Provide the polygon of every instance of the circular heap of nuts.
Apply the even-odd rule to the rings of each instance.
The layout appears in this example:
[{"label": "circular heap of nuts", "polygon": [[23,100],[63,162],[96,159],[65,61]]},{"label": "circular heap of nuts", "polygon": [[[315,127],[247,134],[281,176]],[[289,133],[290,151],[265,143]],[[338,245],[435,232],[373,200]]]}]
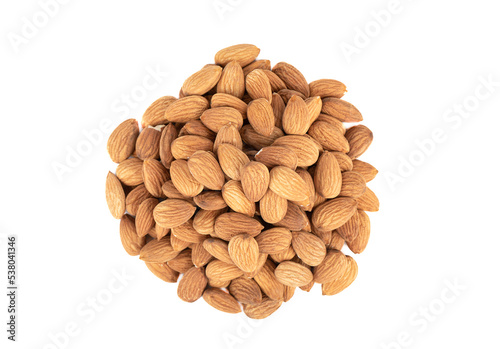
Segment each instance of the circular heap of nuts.
[{"label": "circular heap of nuts", "polygon": [[365,211],[378,211],[378,198],[365,184],[377,175],[375,167],[358,159],[371,144],[373,133],[365,126],[357,124],[346,129],[343,123],[358,123],[363,120],[360,112],[351,104],[341,99],[346,91],[345,85],[337,80],[323,79],[309,83],[293,65],[281,62],[271,68],[270,60],[256,60],[260,51],[255,45],[243,44],[225,48],[215,55],[215,64],[208,64],[185,81],[178,98],[167,96],[159,98],[146,111],[142,119],[142,132],[134,119],[126,120],[112,132],[107,146],[110,157],[117,165],[116,174],[109,172],[106,183],[106,199],[112,215],[120,220],[121,243],[129,255],[139,256],[154,275],[167,282],[179,282],[178,295],[184,301],[193,302],[202,297],[209,304],[219,310],[231,313],[245,312],[251,318],[266,318],[292,297],[297,287],[308,292],[316,282],[321,284],[323,295],[334,295],[348,287],[357,276],[357,265],[353,258],[342,253],[345,244],[352,253],[361,253],[366,247],[370,232],[370,221]]}]

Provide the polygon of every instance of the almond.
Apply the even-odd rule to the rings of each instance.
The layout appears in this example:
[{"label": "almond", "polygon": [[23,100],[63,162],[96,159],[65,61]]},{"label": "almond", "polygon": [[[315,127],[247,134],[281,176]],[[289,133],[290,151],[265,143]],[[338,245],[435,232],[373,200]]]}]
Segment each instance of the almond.
[{"label": "almond", "polygon": [[189,169],[187,161],[183,160],[175,160],[171,165],[170,171],[170,175],[173,183],[175,187],[181,194],[185,196],[192,197],[196,196],[201,193],[203,189],[203,185],[196,180],[192,175]]},{"label": "almond", "polygon": [[310,91],[311,96],[318,96],[322,98],[332,97],[339,98],[343,97],[346,91],[346,86],[341,82],[336,80],[330,79],[322,79],[311,82],[309,85]]},{"label": "almond", "polygon": [[347,242],[351,242],[358,236],[359,232],[359,215],[356,211],[353,215],[346,223],[337,229],[338,234]]},{"label": "almond", "polygon": [[234,236],[230,239],[228,247],[229,254],[234,264],[240,269],[245,272],[251,272],[256,269],[258,265],[259,253],[259,246],[256,241],[253,237],[247,234],[241,234]]},{"label": "almond", "polygon": [[143,201],[140,205],[138,209],[135,222],[138,236],[142,237],[146,236],[149,232],[155,225],[153,214],[154,209],[158,203],[158,199],[154,198],[150,198]]},{"label": "almond", "polygon": [[106,180],[106,199],[108,207],[111,213],[114,218],[119,219],[124,215],[126,206],[126,202],[125,193],[121,183],[117,176],[110,172],[109,171]]},{"label": "almond", "polygon": [[252,279],[244,277],[240,277],[231,281],[231,283],[229,287],[229,291],[234,297],[237,301],[244,304],[257,305],[262,302],[262,293],[258,284]]},{"label": "almond", "polygon": [[156,276],[162,280],[169,283],[176,283],[178,279],[179,273],[171,268],[167,265],[163,263],[153,263],[145,262],[146,265],[149,270]]},{"label": "almond", "polygon": [[367,183],[374,179],[378,173],[378,170],[370,164],[357,159],[353,160],[352,159],[353,166],[351,170],[356,172],[362,175],[366,183]]},{"label": "almond", "polygon": [[191,254],[191,250],[190,249],[186,249],[181,252],[173,259],[167,262],[167,264],[170,268],[179,273],[185,273],[194,266],[193,265]]},{"label": "almond", "polygon": [[278,195],[288,200],[297,201],[303,200],[307,199],[309,194],[307,186],[303,179],[299,176],[296,172],[289,168],[284,166],[277,166],[270,171],[270,175],[269,188]]},{"label": "almond", "polygon": [[229,212],[221,215],[216,219],[215,224],[215,235],[220,238],[224,240],[228,241],[234,236],[240,234],[246,233],[252,236],[256,236],[262,231],[263,227],[258,220],[249,217],[243,214],[234,212]]},{"label": "almond", "polygon": [[264,72],[268,78],[271,86],[272,91],[275,92],[286,89],[286,86],[282,79],[272,71],[270,70],[264,70]]},{"label": "almond", "polygon": [[224,126],[231,123],[235,125],[239,130],[243,124],[243,118],[241,113],[237,110],[233,108],[229,107],[219,107],[217,108],[209,109],[205,111],[201,117],[201,120],[205,126],[214,132],[218,132]]},{"label": "almond", "polygon": [[211,103],[211,107],[213,108],[226,107],[230,107],[235,109],[240,112],[244,120],[247,116],[247,104],[240,99],[232,95],[223,93],[218,93],[212,96]]},{"label": "almond", "polygon": [[291,98],[295,96],[298,97],[299,97],[304,100],[306,99],[305,95],[300,92],[293,90],[287,89],[283,89],[279,91],[278,92],[278,96],[279,94],[285,104],[288,104]]},{"label": "almond", "polygon": [[287,210],[285,216],[279,222],[275,223],[275,227],[276,226],[284,227],[292,231],[309,230],[308,226],[310,225],[309,220],[305,212],[297,205],[289,201],[287,204]]},{"label": "almond", "polygon": [[345,289],[353,283],[357,276],[358,272],[358,268],[357,264],[352,257],[346,256],[347,267],[345,269],[342,275],[338,278],[333,281],[322,284],[322,295],[334,295],[339,293]]},{"label": "almond", "polygon": [[254,70],[259,69],[270,71],[271,67],[271,62],[268,60],[263,59],[265,60],[258,60],[254,61],[243,68],[244,75],[247,76],[248,74]]},{"label": "almond", "polygon": [[144,184],[146,188],[153,196],[158,197],[164,197],[162,189],[163,184],[170,178],[168,171],[161,163],[160,161],[153,159],[146,159],[143,164],[143,172]]},{"label": "almond", "polygon": [[311,124],[310,119],[309,111],[305,101],[301,98],[297,96],[292,96],[288,102],[283,114],[282,121],[283,129],[286,134],[302,135],[306,134]]},{"label": "almond", "polygon": [[248,120],[251,125],[256,132],[266,137],[271,136],[274,130],[275,124],[275,119],[272,106],[270,102],[263,98],[253,100],[248,106],[247,113]]},{"label": "almond", "polygon": [[227,64],[222,72],[222,75],[217,85],[217,93],[222,93],[231,95],[241,99],[245,92],[245,76],[242,68],[237,61],[232,61]]},{"label": "almond", "polygon": [[219,65],[224,66],[232,61],[236,61],[242,67],[247,65],[254,61],[260,53],[260,49],[254,45],[248,44],[239,44],[237,45],[231,46],[223,49],[217,52],[215,56],[215,63]]},{"label": "almond", "polygon": [[187,162],[189,170],[195,180],[210,190],[221,190],[225,181],[224,174],[213,153],[205,151],[197,151],[191,156]]},{"label": "almond", "polygon": [[182,90],[185,96],[196,95],[203,95],[211,90],[219,81],[221,79],[222,69],[220,66],[214,65],[207,65],[199,71],[190,76],[184,83],[182,87]]},{"label": "almond", "polygon": [[254,130],[251,125],[246,125],[241,128],[241,136],[244,142],[249,145],[256,149],[260,149],[264,147],[269,146],[276,140],[284,135],[283,131],[277,127],[275,127],[271,136],[267,137],[261,135]]},{"label": "almond", "polygon": [[170,123],[165,126],[162,130],[162,134],[160,140],[159,153],[160,159],[165,168],[169,169],[171,163],[174,159],[171,150],[171,146],[172,142],[176,139],[178,134],[177,130],[174,125]]},{"label": "almond", "polygon": [[170,198],[179,199],[183,199],[187,201],[188,201],[192,198],[183,195],[176,189],[172,181],[173,180],[167,180],[162,186],[162,190],[165,197]]},{"label": "almond", "polygon": [[150,158],[156,159],[159,158],[159,151],[161,135],[163,126],[157,126],[155,127],[149,126],[142,131],[139,135],[136,141],[136,153],[137,157],[143,160]]},{"label": "almond", "polygon": [[348,197],[357,198],[364,194],[366,190],[366,184],[364,179],[359,173],[352,171],[347,171],[342,173],[342,187],[339,195]]},{"label": "almond", "polygon": [[120,163],[132,155],[134,151],[137,138],[139,134],[139,129],[137,121],[134,119],[128,119],[121,123],[111,134],[108,140],[107,147],[108,152],[112,161],[116,163]]},{"label": "almond", "polygon": [[288,204],[286,199],[276,194],[269,188],[266,193],[262,198],[259,203],[260,209],[260,213],[263,220],[268,223],[273,224],[278,222],[282,220],[285,216],[287,212]]},{"label": "almond", "polygon": [[234,264],[229,254],[228,248],[228,244],[227,242],[217,238],[207,238],[203,243],[205,250],[217,259],[227,264]]},{"label": "almond", "polygon": [[334,155],[339,165],[341,172],[350,171],[353,169],[353,162],[351,158],[346,154],[339,152],[332,152]]},{"label": "almond", "polygon": [[362,253],[365,249],[368,243],[370,235],[370,221],[368,215],[364,211],[358,210],[359,228],[359,232],[357,237],[352,241],[347,243],[348,247],[352,252],[357,254]]},{"label": "almond", "polygon": [[269,298],[277,300],[282,300],[284,291],[284,285],[279,282],[274,273],[276,266],[272,261],[268,259],[265,263],[263,267],[257,275],[255,275],[254,279],[263,291]]},{"label": "almond", "polygon": [[220,144],[218,150],[218,157],[220,165],[224,173],[230,178],[234,180],[240,180],[242,168],[250,161],[247,156],[244,152],[233,145],[229,144]]},{"label": "almond", "polygon": [[221,192],[211,191],[207,191],[198,195],[193,198],[195,204],[202,209],[207,210],[219,210],[227,207],[227,205],[222,197]]},{"label": "almond", "polygon": [[373,191],[367,187],[364,193],[356,199],[358,208],[360,210],[371,212],[375,212],[379,210],[379,201],[377,197]]},{"label": "almond", "polygon": [[333,231],[330,242],[327,245],[328,248],[333,249],[340,250],[343,248],[345,241],[340,235],[338,232],[339,231]]},{"label": "almond", "polygon": [[316,120],[317,121],[321,121],[326,122],[333,126],[338,132],[344,135],[346,130],[344,124],[338,119],[332,116],[325,114],[321,113]]},{"label": "almond", "polygon": [[276,127],[281,128],[282,126],[282,120],[283,116],[286,106],[282,99],[280,95],[273,93],[271,105],[273,110],[274,118]]},{"label": "almond", "polygon": [[218,288],[207,288],[203,294],[203,299],[210,305],[216,309],[223,312],[235,314],[241,312],[241,308],[237,300],[232,296],[228,293]]},{"label": "almond", "polygon": [[312,211],[314,204],[316,192],[315,188],[315,184],[313,179],[311,175],[307,170],[301,168],[296,170],[297,174],[303,179],[306,184],[308,189],[309,195],[307,199],[302,201],[294,201],[293,203],[297,205],[302,209],[305,211]]},{"label": "almond", "polygon": [[146,262],[160,263],[164,263],[175,258],[179,253],[179,251],[175,251],[172,247],[169,235],[159,240],[152,240],[143,247],[140,252],[140,259]]},{"label": "almond", "polygon": [[180,281],[177,292],[179,298],[186,302],[193,302],[197,300],[202,297],[204,291],[207,285],[208,281],[203,268],[191,267],[184,275]]},{"label": "almond", "polygon": [[264,71],[260,69],[256,69],[251,72],[247,75],[245,80],[246,84],[246,88],[247,92],[254,101],[261,98],[266,99],[270,103],[272,99],[272,91],[269,79]]},{"label": "almond", "polygon": [[317,96],[315,97],[306,98],[305,103],[307,107],[309,118],[309,122],[308,126],[310,126],[319,116],[321,112],[322,106],[322,101],[320,97]]},{"label": "almond", "polygon": [[371,144],[373,139],[373,133],[366,126],[362,125],[358,125],[350,128],[346,131],[345,137],[349,143],[350,149],[348,155],[353,159],[355,159],[362,155],[368,148]]},{"label": "almond", "polygon": [[170,236],[169,234],[171,244],[174,251],[178,251],[178,252],[182,251],[187,248],[191,245],[191,243],[180,239],[175,236],[176,235],[171,234]]},{"label": "almond", "polygon": [[201,121],[202,120],[191,120],[184,124],[184,125],[179,132],[179,136],[190,135],[200,136],[208,139],[213,142],[215,139],[216,134],[205,126]]},{"label": "almond", "polygon": [[343,275],[346,270],[347,266],[346,257],[341,251],[334,250],[330,250],[327,254],[322,263],[314,268],[314,281],[321,284],[333,281],[337,279]]},{"label": "almond", "polygon": [[139,255],[141,250],[146,243],[145,237],[139,237],[137,233],[135,223],[135,219],[131,216],[126,214],[121,218],[120,225],[120,236],[122,244],[125,250],[129,255],[134,256]]},{"label": "almond", "polygon": [[214,235],[214,230],[215,220],[218,216],[226,211],[226,209],[216,210],[212,210],[212,211],[200,209],[195,215],[193,219],[193,227],[199,234],[206,235]]},{"label": "almond", "polygon": [[310,283],[313,279],[313,275],[310,269],[298,263],[288,261],[280,263],[275,270],[275,275],[279,282],[287,286],[296,287],[303,286]]},{"label": "almond", "polygon": [[191,219],[178,226],[171,228],[171,234],[180,239],[187,242],[194,243],[198,243],[203,242],[206,238],[206,236],[198,233],[193,226],[193,222]]},{"label": "almond", "polygon": [[116,171],[116,175],[123,184],[127,186],[136,186],[143,183],[143,160],[136,158],[130,158],[121,162],[117,167]]},{"label": "almond", "polygon": [[246,215],[250,217],[253,217],[255,213],[255,203],[249,200],[245,195],[241,182],[232,180],[231,180],[226,183],[222,189],[222,196],[224,200],[227,204],[233,211],[241,213]]},{"label": "almond", "polygon": [[357,207],[357,203],[355,199],[344,197],[332,199],[322,204],[318,207],[314,209],[312,216],[312,224],[321,230],[334,230],[346,223],[356,211]]},{"label": "almond", "polygon": [[274,262],[279,263],[284,262],[282,261],[292,260],[296,255],[294,248],[291,245],[289,248],[281,252],[274,254],[270,254],[269,256]]},{"label": "almond", "polygon": [[152,197],[152,196],[143,184],[141,184],[133,189],[126,197],[125,201],[126,207],[126,211],[132,215],[135,216],[140,205],[143,201],[147,199]]},{"label": "almond", "polygon": [[197,243],[192,245],[191,244],[192,254],[192,260],[195,266],[197,267],[201,267],[206,265],[211,261],[213,260],[213,256],[204,248],[203,243]]},{"label": "almond", "polygon": [[204,111],[208,109],[209,103],[207,99],[201,96],[187,96],[180,99],[172,103],[166,108],[164,117],[167,122],[179,122],[184,123],[193,120],[200,119],[200,118]]},{"label": "almond", "polygon": [[156,206],[153,213],[156,224],[165,228],[172,228],[177,227],[186,222],[192,217],[196,209],[193,205],[186,201],[178,199],[166,199],[160,203]]},{"label": "almond", "polygon": [[213,142],[206,138],[200,136],[194,135],[185,135],[174,140],[171,144],[171,152],[175,159],[187,159],[193,155],[196,151],[200,150],[211,151],[213,148]]},{"label": "almond", "polygon": [[337,197],[341,191],[343,180],[343,176],[338,163],[334,154],[329,152],[325,152],[319,157],[314,174],[314,180],[316,192],[317,192],[322,196],[328,199]]},{"label": "almond", "polygon": [[263,319],[270,316],[272,314],[281,307],[282,301],[280,300],[274,300],[270,298],[264,297],[261,303],[256,305],[248,304],[243,304],[243,310],[248,317],[254,319]]},{"label": "almond", "polygon": [[326,249],[325,245],[321,239],[311,233],[300,231],[302,232],[292,232],[292,246],[295,252],[300,259],[310,266],[316,266],[320,264],[324,259],[326,254]]},{"label": "almond", "polygon": [[241,136],[236,126],[232,124],[227,124],[222,127],[217,134],[213,147],[213,152],[216,153],[220,144],[231,144],[237,148],[241,150],[243,146]]},{"label": "almond", "polygon": [[241,271],[236,265],[232,264],[225,263],[219,260],[213,260],[207,265],[206,269],[206,273],[207,277],[211,280],[230,281],[239,277],[243,275],[243,271]]},{"label": "almond", "polygon": [[270,180],[270,176],[269,171],[265,165],[259,162],[251,161],[245,165],[241,171],[241,186],[244,193],[246,197],[251,202],[258,202],[264,196],[268,189]]},{"label": "almond", "polygon": [[329,123],[322,121],[315,121],[309,129],[308,134],[318,142],[324,149],[332,151],[337,151],[346,153],[349,151],[350,147],[348,140],[333,126]]},{"label": "almond", "polygon": [[292,238],[292,234],[288,229],[279,227],[266,230],[260,233],[255,239],[257,241],[260,253],[274,254],[279,253],[289,248]]},{"label": "almond", "polygon": [[297,166],[302,167],[306,167],[314,165],[318,159],[319,155],[319,149],[317,145],[313,139],[309,137],[305,136],[297,135],[288,135],[279,138],[274,141],[273,146],[283,146],[288,148],[295,152],[297,159]]},{"label": "almond", "polygon": [[328,97],[323,99],[322,113],[332,116],[338,119],[343,122],[359,122],[363,120],[362,116],[358,109],[348,102],[337,98],[332,97]]},{"label": "almond", "polygon": [[261,149],[255,156],[256,160],[260,162],[266,166],[270,168],[277,166],[285,166],[295,170],[297,166],[297,156],[293,150],[283,146],[269,146]]},{"label": "almond", "polygon": [[310,93],[308,84],[306,80],[300,71],[296,68],[290,64],[284,62],[280,62],[274,66],[272,70],[286,85],[288,89],[295,90],[301,92],[305,97],[309,97]]},{"label": "almond", "polygon": [[165,111],[170,104],[177,100],[177,98],[170,96],[165,96],[160,98],[155,101],[149,106],[144,114],[143,114],[141,123],[143,128],[150,126],[154,126],[161,125],[167,123],[167,121],[164,117]]}]

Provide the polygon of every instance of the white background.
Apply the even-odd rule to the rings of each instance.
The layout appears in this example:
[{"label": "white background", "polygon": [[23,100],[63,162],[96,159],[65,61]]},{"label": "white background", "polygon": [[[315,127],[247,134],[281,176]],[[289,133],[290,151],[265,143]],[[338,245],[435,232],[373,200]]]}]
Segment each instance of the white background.
[{"label": "white background", "polygon": [[[0,9],[1,35],[1,115],[3,127],[0,144],[2,150],[0,215],[1,285],[6,285],[6,235],[19,235],[19,312],[18,343],[6,341],[7,298],[0,297],[0,348],[30,348],[334,348],[395,348],[491,348],[499,346],[499,233],[498,130],[500,126],[500,60],[498,7],[491,0],[459,1],[402,0],[382,27],[372,14],[392,10],[391,0],[361,1],[304,1],[222,0],[229,9],[219,17],[212,0],[184,1],[149,0],[141,1],[68,1],[58,7],[44,25],[41,5],[36,0],[3,2]],[[250,325],[243,315],[220,314],[202,301],[190,304],[178,300],[175,286],[155,278],[137,258],[129,257],[121,247],[117,221],[110,217],[104,197],[106,171],[114,169],[104,146],[111,129],[59,178],[53,166],[66,163],[68,154],[85,144],[84,132],[97,131],[102,123],[111,120],[112,128],[128,117],[140,117],[149,104],[162,95],[176,95],[184,79],[212,60],[218,49],[237,43],[253,43],[261,48],[261,58],[292,63],[310,80],[330,77],[345,82],[349,91],[345,99],[355,104],[364,115],[364,123],[375,132],[374,144],[362,159],[374,164],[381,172],[370,185],[381,200],[381,211],[372,215],[372,238],[365,253],[355,257],[360,269],[357,281],[339,296],[322,297],[317,286],[309,293],[298,290],[295,297],[270,318]],[[90,298],[105,295],[115,273],[125,272],[131,279],[97,313],[88,304]],[[138,91],[151,68],[170,73],[129,108],[119,98]],[[440,130],[446,138],[422,157],[417,144]],[[16,45],[11,39],[23,37],[24,17],[31,23],[38,17],[36,32]],[[472,112],[460,125],[450,108],[465,103]],[[475,92],[487,94],[480,79],[497,82],[489,94],[479,101]],[[361,49],[355,37],[368,30],[370,36]],[[432,321],[418,315],[419,309],[432,307]],[[355,54],[343,54],[342,45],[358,46]],[[455,297],[447,282],[457,282],[462,286]],[[69,339],[61,333],[73,325]],[[400,168],[406,160],[415,168]],[[400,183],[387,181],[399,175]],[[448,300],[447,305],[440,301],[443,293]]]}]

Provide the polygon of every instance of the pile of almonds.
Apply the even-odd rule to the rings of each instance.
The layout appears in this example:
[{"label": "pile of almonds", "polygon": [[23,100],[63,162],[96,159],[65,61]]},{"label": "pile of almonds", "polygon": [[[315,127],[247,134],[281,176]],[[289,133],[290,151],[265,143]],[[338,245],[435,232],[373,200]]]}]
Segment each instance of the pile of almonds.
[{"label": "pile of almonds", "polygon": [[323,79],[309,83],[293,65],[281,62],[271,68],[270,60],[256,60],[260,50],[255,45],[241,44],[222,49],[215,56],[215,64],[208,64],[185,81],[178,98],[167,96],[159,98],[146,111],[142,119],[142,133],[135,119],[126,120],[112,132],[107,147],[111,160],[118,164],[115,174],[109,172],[106,183],[106,199],[112,215],[119,220],[121,240],[126,252],[133,256],[139,255],[154,275],[167,282],[176,282],[181,274],[177,295],[186,302],[193,302],[201,298],[216,309],[230,313],[244,312],[249,318],[266,318],[292,297],[297,287],[308,292],[316,282],[321,284],[323,295],[334,295],[348,287],[357,276],[358,267],[353,258],[343,253],[344,243],[355,255],[365,250],[370,234],[370,221],[365,211],[378,211],[379,200],[366,185],[378,172],[373,166],[358,159],[372,143],[373,133],[365,126],[357,124],[346,129],[344,123],[357,123],[363,120],[360,112],[351,104],[341,99],[346,91],[345,85],[337,80]]}]

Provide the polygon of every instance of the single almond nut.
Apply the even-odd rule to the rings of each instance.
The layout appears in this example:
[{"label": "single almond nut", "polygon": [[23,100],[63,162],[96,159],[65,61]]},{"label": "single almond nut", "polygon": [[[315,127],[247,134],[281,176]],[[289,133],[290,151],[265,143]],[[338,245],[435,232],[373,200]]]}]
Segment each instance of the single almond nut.
[{"label": "single almond nut", "polygon": [[164,167],[160,161],[153,159],[146,159],[143,163],[143,172],[144,184],[146,188],[152,195],[156,197],[163,198],[164,196],[162,189],[163,184],[170,179],[168,170]]},{"label": "single almond nut", "polygon": [[253,237],[258,235],[262,231],[264,227],[258,220],[249,217],[243,214],[235,212],[229,212],[218,216],[215,222],[215,235],[223,240],[230,241],[233,236],[240,234],[246,233]]},{"label": "single almond nut", "polygon": [[188,197],[192,197],[196,196],[201,193],[203,189],[203,185],[196,180],[193,176],[189,170],[188,164],[186,160],[175,160],[171,165],[170,171],[170,175],[173,183],[176,189],[183,195]]},{"label": "single almond nut", "polygon": [[189,170],[195,180],[210,190],[221,190],[225,181],[224,174],[213,153],[201,150],[194,153],[187,162]]},{"label": "single almond nut", "polygon": [[343,122],[359,122],[363,120],[363,118],[359,110],[350,103],[341,99],[336,98],[332,97],[328,97],[323,99],[322,113],[332,116],[338,119]]},{"label": "single almond nut", "polygon": [[136,186],[143,183],[143,161],[138,158],[130,158],[121,162],[117,167],[116,171],[116,175],[123,184],[127,186]]},{"label": "single almond nut", "polygon": [[224,173],[230,178],[234,180],[240,180],[242,168],[250,161],[247,155],[241,150],[231,144],[220,144],[218,150],[218,157],[220,165]]},{"label": "single almond nut", "polygon": [[339,195],[348,197],[357,198],[364,194],[366,190],[366,184],[364,179],[359,173],[352,171],[346,171],[342,173],[342,185],[341,190]]},{"label": "single almond nut", "polygon": [[200,150],[211,151],[213,148],[213,142],[207,138],[195,135],[186,135],[178,138],[174,140],[171,144],[171,152],[175,159],[187,159],[193,155],[196,151]]},{"label": "single almond nut", "polygon": [[329,200],[319,206],[313,210],[312,219],[312,224],[321,230],[334,230],[346,223],[356,211],[357,207],[357,203],[354,199],[346,197],[341,197]]},{"label": "single almond nut", "polygon": [[270,175],[269,188],[278,195],[288,200],[296,201],[307,200],[309,192],[306,184],[304,181],[296,172],[289,168],[284,166],[277,166],[270,171]]},{"label": "single almond nut", "polygon": [[272,145],[275,146],[283,146],[288,148],[295,152],[297,159],[297,166],[302,167],[306,167],[314,165],[318,159],[320,150],[317,143],[310,137],[299,135],[288,135],[279,138],[274,141]]},{"label": "single almond nut", "polygon": [[205,275],[204,268],[199,268],[193,267],[188,270],[180,281],[177,291],[178,296],[184,301],[189,302],[193,302],[201,298],[207,285],[208,281],[207,277]]},{"label": "single almond nut", "polygon": [[330,79],[321,79],[312,82],[309,84],[311,96],[318,96],[322,98],[332,97],[339,98],[343,97],[346,91],[346,86],[341,82],[336,80]]},{"label": "single almond nut", "polygon": [[286,261],[281,263],[276,267],[275,271],[275,275],[279,282],[287,286],[296,287],[303,286],[310,283],[313,279],[313,275],[311,271],[308,267],[302,265],[291,261]]},{"label": "single almond nut", "polygon": [[258,202],[264,196],[268,189],[270,180],[270,176],[269,171],[265,165],[259,162],[251,161],[245,165],[241,171],[241,186],[244,193],[246,197],[251,202]]},{"label": "single almond nut", "polygon": [[204,291],[203,295],[203,299],[210,305],[216,309],[223,312],[235,314],[241,312],[241,308],[239,303],[233,296],[226,292],[218,288],[209,288]]},{"label": "single almond nut", "polygon": [[353,159],[355,159],[362,155],[368,148],[371,144],[373,140],[373,132],[363,125],[358,125],[350,128],[346,131],[345,137],[349,143],[350,149],[348,155]]},{"label": "single almond nut", "polygon": [[264,221],[271,224],[274,224],[282,220],[285,216],[287,212],[288,206],[288,200],[280,196],[275,193],[269,188],[266,193],[262,198],[259,203],[261,216]]},{"label": "single almond nut", "polygon": [[122,244],[125,250],[129,255],[134,256],[139,255],[141,250],[146,243],[146,238],[138,235],[136,230],[135,219],[131,215],[126,214],[121,217],[120,223],[120,236]]},{"label": "single almond nut", "polygon": [[288,89],[295,90],[301,92],[306,98],[310,96],[309,86],[306,80],[300,71],[296,68],[290,64],[284,62],[280,62],[274,66],[272,70],[286,85]]},{"label": "single almond nut", "polygon": [[170,104],[166,109],[164,117],[167,122],[176,122],[185,123],[191,120],[201,119],[200,118],[204,111],[208,109],[209,103],[207,99],[201,96],[188,96],[179,99]]},{"label": "single almond nut", "polygon": [[193,215],[196,209],[193,205],[186,201],[178,199],[166,199],[157,205],[154,210],[153,213],[156,224],[157,224],[165,228],[173,228],[179,226],[184,223],[188,221]]},{"label": "single almond nut", "polygon": [[252,126],[255,131],[260,134],[267,137],[271,136],[274,130],[275,124],[275,119],[273,109],[270,102],[264,98],[255,99],[249,103],[247,111],[247,117],[249,122]]},{"label": "single almond nut", "polygon": [[169,261],[176,257],[179,253],[179,251],[175,251],[172,247],[170,240],[170,236],[166,236],[160,240],[152,240],[143,247],[140,252],[140,259],[146,262],[160,263],[164,263]]},{"label": "single almond nut", "polygon": [[258,284],[252,279],[244,277],[240,277],[231,281],[231,283],[229,286],[229,291],[234,297],[239,303],[255,305],[262,303],[262,293]]},{"label": "single almond nut", "polygon": [[220,144],[231,144],[241,150],[243,146],[241,136],[236,126],[232,124],[227,124],[222,127],[217,134],[213,147],[213,151],[216,155]]},{"label": "single almond nut", "polygon": [[362,175],[366,183],[367,183],[374,179],[378,173],[378,170],[370,164],[357,159],[353,160],[352,161],[353,166],[352,166],[351,170],[356,172]]},{"label": "single almond nut", "polygon": [[328,199],[337,197],[341,191],[343,183],[343,176],[339,165],[334,154],[330,152],[324,152],[319,158],[318,162],[317,162],[314,174],[314,180],[316,192]]},{"label": "single almond nut", "polygon": [[310,119],[309,111],[305,101],[301,98],[297,96],[292,96],[288,102],[283,114],[282,121],[283,130],[284,130],[286,134],[301,135],[306,134],[311,124]]},{"label": "single almond nut", "polygon": [[246,77],[246,88],[247,92],[254,101],[261,98],[266,99],[270,103],[272,99],[272,91],[270,82],[265,72],[260,69],[256,69],[249,73]]},{"label": "single almond nut", "polygon": [[255,239],[251,236],[247,234],[241,234],[234,236],[230,239],[228,247],[229,254],[233,263],[240,269],[245,272],[251,272],[256,269],[258,265],[259,253],[259,246]]},{"label": "single almond nut", "polygon": [[234,96],[230,94],[222,93],[217,93],[211,97],[211,107],[213,108],[226,107],[230,107],[235,109],[241,113],[244,120],[247,116],[247,104],[239,98]]},{"label": "single almond nut", "polygon": [[110,172],[109,171],[106,180],[106,199],[108,207],[111,213],[114,218],[119,219],[124,215],[126,206],[126,199],[124,190],[120,181],[117,176]]},{"label": "single almond nut", "polygon": [[274,254],[279,253],[289,248],[292,238],[292,234],[287,228],[277,227],[266,230],[262,232],[255,238],[257,242],[261,253]]},{"label": "single almond nut", "polygon": [[334,250],[330,250],[327,254],[322,263],[314,268],[314,281],[321,284],[333,281],[337,279],[343,275],[346,270],[347,266],[346,257],[341,251]]},{"label": "single almond nut", "polygon": [[292,232],[292,245],[295,252],[300,259],[310,266],[316,266],[320,264],[324,259],[326,255],[326,247],[322,240],[313,234],[306,232]]},{"label": "single almond nut", "polygon": [[143,160],[150,158],[156,159],[159,158],[159,154],[160,142],[162,131],[163,126],[149,126],[142,131],[139,135],[137,139],[135,148],[137,157]]},{"label": "single almond nut", "polygon": [[235,61],[242,67],[247,65],[254,61],[260,53],[260,49],[254,45],[248,44],[239,44],[237,45],[231,46],[223,49],[217,52],[215,56],[215,63],[219,65],[224,66],[233,61]]},{"label": "single almond nut", "polygon": [[165,111],[170,104],[177,100],[177,98],[170,96],[165,96],[158,99],[151,104],[147,109],[143,115],[142,118],[141,124],[143,128],[150,126],[154,126],[161,125],[167,123],[167,121],[164,117]]},{"label": "single almond nut", "polygon": [[231,95],[241,99],[245,92],[245,76],[242,68],[239,63],[235,61],[231,61],[225,66],[220,79],[217,85],[217,93],[222,93]]},{"label": "single almond nut", "polygon": [[145,262],[146,265],[149,270],[156,276],[162,280],[169,283],[176,283],[178,279],[179,275],[179,273],[168,266],[167,264],[163,263],[153,263]]},{"label": "single almond nut", "polygon": [[199,71],[190,76],[184,83],[182,87],[182,90],[185,96],[196,95],[203,95],[211,90],[219,81],[221,77],[222,71],[222,67],[215,65],[207,65]]},{"label": "single almond nut", "polygon": [[128,119],[121,123],[111,134],[108,140],[107,147],[108,152],[112,161],[116,163],[120,163],[132,155],[135,149],[136,140],[139,135],[139,131],[138,122],[134,119]]},{"label": "single almond nut", "polygon": [[347,139],[331,124],[324,121],[315,121],[309,129],[308,134],[320,144],[324,149],[332,151],[337,151],[347,153],[350,149],[349,143]]},{"label": "single almond nut", "polygon": [[255,206],[255,202],[248,199],[243,190],[242,183],[234,180],[230,180],[223,186],[222,191],[222,196],[224,200],[227,204],[233,211],[241,213],[246,215],[250,217],[254,216],[256,208]]},{"label": "single almond nut", "polygon": [[342,275],[338,278],[330,282],[324,283],[322,285],[322,295],[334,295],[339,293],[345,289],[353,283],[357,276],[358,272],[358,268],[357,264],[352,257],[346,255],[346,262],[347,266],[344,271]]}]

